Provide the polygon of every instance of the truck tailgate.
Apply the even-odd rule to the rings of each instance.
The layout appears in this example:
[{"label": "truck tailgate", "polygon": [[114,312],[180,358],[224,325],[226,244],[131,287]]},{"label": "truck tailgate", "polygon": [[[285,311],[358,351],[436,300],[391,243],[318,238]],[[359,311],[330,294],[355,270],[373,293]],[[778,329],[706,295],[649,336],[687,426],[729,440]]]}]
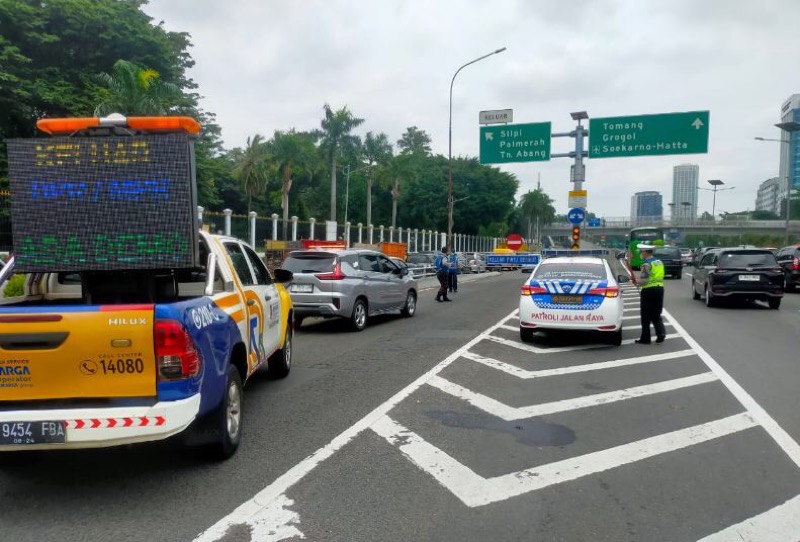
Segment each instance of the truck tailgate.
[{"label": "truck tailgate", "polygon": [[84,398],[151,397],[156,395],[156,371],[153,330],[154,305],[99,305],[101,306],[9,307],[0,309],[0,401],[11,401]]}]

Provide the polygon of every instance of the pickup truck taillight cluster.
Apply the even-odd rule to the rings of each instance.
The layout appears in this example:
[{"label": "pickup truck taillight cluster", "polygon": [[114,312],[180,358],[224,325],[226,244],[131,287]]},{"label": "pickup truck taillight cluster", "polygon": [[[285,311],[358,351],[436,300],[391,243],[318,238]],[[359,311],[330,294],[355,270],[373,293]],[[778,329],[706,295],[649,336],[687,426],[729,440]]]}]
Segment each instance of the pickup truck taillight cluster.
[{"label": "pickup truck taillight cluster", "polygon": [[156,361],[160,380],[173,380],[193,377],[199,374],[201,366],[200,356],[192,340],[184,326],[179,321],[169,320],[156,320],[154,329]]}]

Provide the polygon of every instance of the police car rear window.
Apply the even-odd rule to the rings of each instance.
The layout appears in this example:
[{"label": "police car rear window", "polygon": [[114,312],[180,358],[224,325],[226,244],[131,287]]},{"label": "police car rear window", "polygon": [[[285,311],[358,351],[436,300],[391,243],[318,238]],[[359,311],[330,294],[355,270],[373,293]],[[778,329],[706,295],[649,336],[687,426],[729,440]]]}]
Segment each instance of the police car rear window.
[{"label": "police car rear window", "polygon": [[606,270],[602,264],[580,263],[570,263],[568,264],[543,264],[538,267],[534,274],[534,279],[549,280],[572,279],[583,280],[606,280]]}]

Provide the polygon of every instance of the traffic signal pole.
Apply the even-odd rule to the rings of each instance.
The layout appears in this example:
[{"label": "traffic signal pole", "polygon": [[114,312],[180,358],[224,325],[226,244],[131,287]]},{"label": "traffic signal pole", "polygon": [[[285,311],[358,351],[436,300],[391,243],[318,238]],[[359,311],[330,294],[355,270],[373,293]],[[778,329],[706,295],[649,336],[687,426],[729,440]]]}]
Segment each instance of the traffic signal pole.
[{"label": "traffic signal pole", "polygon": [[[581,125],[582,120],[589,118],[586,112],[571,113],[573,120],[577,120],[577,125],[574,131],[561,133],[553,133],[550,137],[573,137],[575,140],[575,150],[569,153],[551,154],[551,158],[565,157],[574,158],[574,162],[571,168],[570,180],[575,191],[583,190],[583,183],[585,179],[585,167],[583,162],[583,158],[588,156],[588,151],[584,151],[584,137],[588,137],[589,133],[587,129]],[[572,249],[577,250],[580,248],[580,233],[585,221],[576,226],[572,231]]]}]

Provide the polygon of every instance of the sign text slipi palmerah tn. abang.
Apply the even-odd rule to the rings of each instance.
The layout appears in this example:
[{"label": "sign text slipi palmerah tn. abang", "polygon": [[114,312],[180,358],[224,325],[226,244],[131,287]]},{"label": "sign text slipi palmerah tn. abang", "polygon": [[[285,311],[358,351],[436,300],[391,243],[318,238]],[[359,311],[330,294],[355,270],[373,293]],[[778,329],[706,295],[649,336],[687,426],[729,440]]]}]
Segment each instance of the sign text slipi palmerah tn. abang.
[{"label": "sign text slipi palmerah tn. abang", "polygon": [[197,250],[196,195],[191,142],[184,134],[125,137],[86,137],[8,140],[8,148],[14,252],[19,272],[27,272],[178,268],[195,266]]}]

